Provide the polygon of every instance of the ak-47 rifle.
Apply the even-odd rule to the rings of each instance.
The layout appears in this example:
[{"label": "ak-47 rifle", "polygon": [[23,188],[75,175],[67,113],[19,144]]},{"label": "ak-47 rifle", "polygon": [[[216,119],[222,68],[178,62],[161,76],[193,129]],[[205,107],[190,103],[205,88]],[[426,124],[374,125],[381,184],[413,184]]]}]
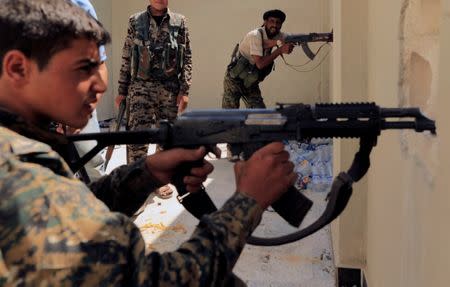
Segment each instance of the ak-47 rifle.
[{"label": "ak-47 rifle", "polygon": [[329,32],[331,33],[320,33],[298,34],[290,34],[285,37],[284,42],[287,43],[293,43],[296,45],[300,45],[302,48],[305,54],[310,60],[314,60],[316,54],[312,52],[312,51],[308,45],[309,42],[333,42],[333,32]]},{"label": "ak-47 rifle", "polygon": [[[120,102],[119,107],[119,109],[115,124],[114,131],[116,132],[120,131],[122,120],[125,114],[126,106],[126,100],[124,99]],[[107,166],[112,156],[114,150],[115,144],[111,144],[113,145],[108,146],[105,156],[105,161],[103,165],[103,170],[106,171]]]},{"label": "ak-47 rifle", "polygon": [[[219,143],[241,144],[246,158],[250,157],[257,149],[269,142],[285,140],[303,141],[312,138],[361,138],[361,150],[356,154],[354,162],[348,172],[339,174],[334,181],[328,197],[328,204],[323,214],[316,222],[297,232],[276,238],[266,238],[250,237],[247,243],[259,245],[279,245],[295,241],[310,235],[329,223],[343,211],[351,195],[351,184],[361,178],[369,168],[369,154],[382,130],[393,129],[411,129],[417,132],[429,131],[436,135],[435,122],[424,116],[418,108],[381,108],[373,103],[351,103],[347,104],[318,104],[314,105],[296,104],[279,104],[277,109],[196,110],[184,113],[172,124],[166,121],[162,121],[159,128],[137,131],[74,135],[69,137],[70,141],[96,140],[98,145],[78,161],[69,163],[74,171],[78,170],[94,155],[104,147],[119,144],[133,144],[154,143],[162,145],[165,149],[175,147],[195,148],[202,145],[209,146]],[[312,202],[292,186],[272,207],[291,225],[298,227],[311,207]],[[213,212],[216,208],[204,190],[190,194],[186,190],[182,180],[192,167],[192,163],[182,167],[173,181],[179,195],[179,200],[190,213],[199,218],[206,213]]]}]

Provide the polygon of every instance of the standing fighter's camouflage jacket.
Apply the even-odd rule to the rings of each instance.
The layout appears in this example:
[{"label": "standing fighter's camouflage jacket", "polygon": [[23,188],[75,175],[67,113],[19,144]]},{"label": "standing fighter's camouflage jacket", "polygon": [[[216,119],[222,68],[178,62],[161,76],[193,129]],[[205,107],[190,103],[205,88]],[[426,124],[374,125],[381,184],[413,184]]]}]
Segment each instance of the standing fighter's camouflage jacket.
[{"label": "standing fighter's camouflage jacket", "polygon": [[[184,51],[182,60],[183,64],[179,75],[171,78],[162,80],[152,76],[146,81],[161,82],[171,90],[179,90],[179,94],[188,95],[192,79],[192,54],[190,44],[188,29],[186,25],[186,18],[180,14],[176,15],[168,9],[160,25],[151,17],[150,6],[147,6],[147,12],[150,20],[149,27],[149,41],[152,46],[164,46],[170,43],[170,19],[177,17],[181,17],[181,26],[177,33],[177,44]],[[122,64],[119,77],[119,86],[118,91],[119,95],[127,96],[129,87],[132,81],[137,80],[132,77],[133,62],[132,64],[132,54],[136,39],[138,38],[139,32],[136,28],[136,15],[130,16],[128,29],[123,48],[122,55]],[[152,66],[157,65],[165,60],[159,53],[152,53],[151,59],[139,59],[139,61],[150,61]]]},{"label": "standing fighter's camouflage jacket", "polygon": [[54,144],[62,139],[31,125],[0,109],[0,286],[223,286],[236,286],[242,283],[238,278],[229,275],[244,245],[246,239],[260,221],[262,211],[255,201],[239,193],[235,193],[219,211],[203,217],[190,239],[173,252],[161,254],[154,252],[146,255],[144,242],[138,229],[126,214],[132,214],[145,199],[151,189],[159,186],[145,168],[143,159],[129,167],[125,166],[116,169],[111,176],[106,176],[89,187],[75,178],[65,162],[46,142]]}]

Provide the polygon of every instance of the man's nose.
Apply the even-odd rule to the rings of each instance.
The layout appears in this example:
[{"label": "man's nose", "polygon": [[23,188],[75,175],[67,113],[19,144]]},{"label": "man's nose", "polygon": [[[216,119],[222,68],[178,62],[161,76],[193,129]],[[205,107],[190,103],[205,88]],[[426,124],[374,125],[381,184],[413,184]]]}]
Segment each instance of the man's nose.
[{"label": "man's nose", "polygon": [[95,86],[95,89],[97,93],[104,93],[107,89],[107,84],[105,80],[100,77],[98,77],[98,81],[97,79]]},{"label": "man's nose", "polygon": [[108,82],[106,72],[100,70],[96,72],[96,73],[94,76],[94,84],[93,86],[96,92],[99,93],[103,93],[107,90]]}]

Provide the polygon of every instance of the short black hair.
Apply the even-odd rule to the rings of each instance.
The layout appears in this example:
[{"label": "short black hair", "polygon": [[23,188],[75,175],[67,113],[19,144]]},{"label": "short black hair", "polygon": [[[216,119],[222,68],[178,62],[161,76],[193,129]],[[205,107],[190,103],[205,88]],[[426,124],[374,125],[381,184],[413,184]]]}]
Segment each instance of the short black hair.
[{"label": "short black hair", "polygon": [[36,61],[40,70],[44,69],[53,55],[69,46],[73,40],[84,38],[94,41],[99,45],[110,43],[110,35],[104,28],[101,23],[88,14],[87,12],[70,1],[62,0],[0,0],[0,76],[2,72],[2,65],[3,59],[6,53],[11,50],[19,50],[26,56]]},{"label": "short black hair", "polygon": [[286,14],[282,11],[278,9],[272,9],[274,10],[269,10],[264,13],[263,16],[263,20],[267,20],[270,17],[276,18],[280,19],[282,23],[284,22],[286,18]]}]

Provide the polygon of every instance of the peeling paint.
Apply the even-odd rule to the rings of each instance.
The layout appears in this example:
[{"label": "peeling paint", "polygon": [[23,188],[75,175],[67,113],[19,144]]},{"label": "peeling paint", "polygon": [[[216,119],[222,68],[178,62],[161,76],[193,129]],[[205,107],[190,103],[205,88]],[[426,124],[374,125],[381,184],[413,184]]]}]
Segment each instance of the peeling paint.
[{"label": "peeling paint", "polygon": [[[419,107],[428,117],[435,118],[437,105],[437,92],[439,60],[439,43],[438,39],[439,33],[439,1],[403,0],[400,17],[400,53],[399,86],[398,100],[401,107]],[[434,186],[434,176],[437,172],[438,157],[437,152],[437,141],[422,134],[402,131],[400,135],[401,150],[406,158],[411,158],[416,167],[421,170],[428,185]]]}]

